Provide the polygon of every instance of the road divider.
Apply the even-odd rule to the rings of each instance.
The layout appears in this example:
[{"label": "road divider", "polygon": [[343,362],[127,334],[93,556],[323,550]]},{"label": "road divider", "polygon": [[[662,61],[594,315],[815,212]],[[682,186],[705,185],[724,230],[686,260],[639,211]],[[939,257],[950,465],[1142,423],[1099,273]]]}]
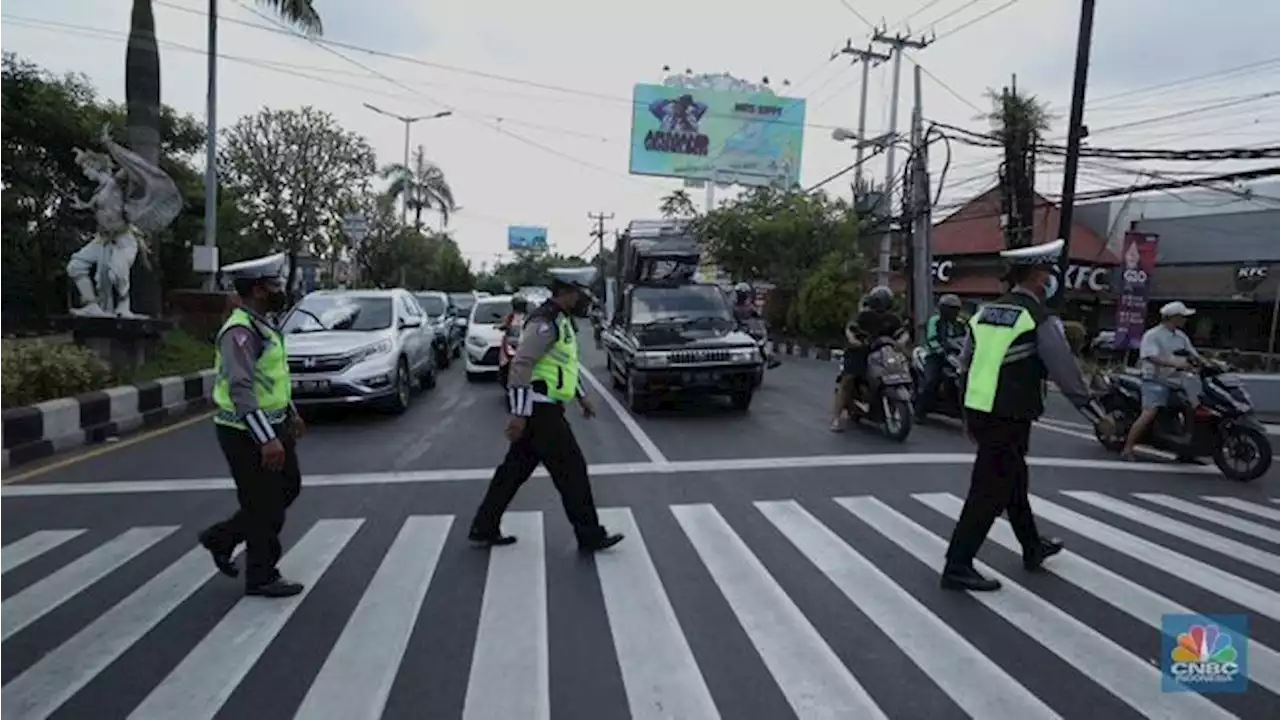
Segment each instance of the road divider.
[{"label": "road divider", "polygon": [[139,428],[160,426],[174,419],[208,407],[213,385],[214,371],[210,369],[193,375],[169,377],[96,391],[3,411],[3,470],[49,457],[57,453],[83,446],[100,443]]}]

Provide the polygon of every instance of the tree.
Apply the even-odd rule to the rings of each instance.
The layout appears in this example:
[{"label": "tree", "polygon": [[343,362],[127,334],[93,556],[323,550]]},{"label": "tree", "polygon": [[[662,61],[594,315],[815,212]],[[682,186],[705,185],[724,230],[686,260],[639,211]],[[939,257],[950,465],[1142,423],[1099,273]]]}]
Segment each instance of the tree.
[{"label": "tree", "polygon": [[235,194],[250,231],[270,240],[272,249],[288,253],[291,264],[289,282],[292,287],[299,253],[306,251],[329,258],[340,242],[342,215],[368,187],[376,168],[375,153],[363,137],[340,126],[331,114],[306,106],[300,110],[264,110],[241,119],[227,131],[219,160],[220,176]]},{"label": "tree", "polygon": [[795,319],[795,325],[805,337],[835,345],[843,344],[843,329],[855,312],[867,285],[865,267],[861,260],[850,261],[840,253],[834,252],[827,256],[805,280],[800,288],[792,311]]},{"label": "tree", "polygon": [[987,94],[993,105],[993,111],[985,116],[993,128],[991,135],[1004,145],[1005,157],[999,170],[1005,210],[1010,220],[1004,227],[1006,247],[1021,247],[1033,243],[1035,200],[1034,184],[1035,174],[1034,149],[1050,126],[1050,115],[1045,104],[1033,96],[1018,93],[1016,87],[1005,87],[998,93],[988,89]]},{"label": "tree", "polygon": [[660,211],[664,218],[671,219],[683,219],[694,218],[697,214],[697,210],[687,191],[678,188],[662,198],[660,207]]},{"label": "tree", "polygon": [[404,201],[404,206],[414,212],[414,227],[421,231],[423,211],[438,210],[441,214],[441,228],[447,226],[450,214],[456,210],[454,195],[440,167],[426,159],[424,147],[420,144],[414,152],[410,167],[398,162],[382,169],[382,177],[391,181],[387,191],[389,196]]}]

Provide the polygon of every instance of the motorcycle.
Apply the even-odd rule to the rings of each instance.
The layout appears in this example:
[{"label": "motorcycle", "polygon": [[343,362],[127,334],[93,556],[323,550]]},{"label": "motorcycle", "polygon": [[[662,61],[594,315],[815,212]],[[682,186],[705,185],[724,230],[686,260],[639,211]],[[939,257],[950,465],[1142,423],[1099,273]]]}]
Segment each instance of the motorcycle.
[{"label": "motorcycle", "polygon": [[[961,418],[963,399],[960,388],[960,379],[964,372],[960,360],[964,342],[964,338],[952,338],[943,344],[944,362],[934,397],[934,404],[930,412],[954,418]],[[925,368],[928,358],[928,351],[922,345],[913,349],[911,369],[915,386],[917,403],[919,393],[923,387],[925,375]]]},{"label": "motorcycle", "polygon": [[[1241,482],[1252,481],[1267,473],[1272,463],[1272,449],[1266,430],[1254,415],[1252,398],[1233,367],[1220,361],[1207,361],[1190,372],[1197,372],[1202,384],[1201,401],[1194,411],[1193,434],[1186,434],[1185,413],[1189,410],[1182,385],[1171,386],[1171,403],[1160,411],[1140,442],[1176,454],[1183,462],[1209,456],[1226,478]],[[1097,431],[1099,442],[1110,451],[1121,451],[1126,436],[1141,411],[1141,378],[1126,374],[1102,373],[1096,381],[1101,390],[1100,402],[1115,423],[1116,435],[1106,436]],[[1187,353],[1180,351],[1179,356],[1186,357]]]},{"label": "motorcycle", "polygon": [[857,383],[855,392],[851,394],[847,410],[851,419],[857,420],[866,419],[878,427],[887,438],[899,442],[904,442],[912,430],[913,416],[913,380],[908,361],[893,339],[881,338],[873,341],[869,353],[865,378]]},{"label": "motorcycle", "polygon": [[767,323],[757,315],[753,315],[745,320],[742,324],[743,329],[756,341],[758,350],[765,362],[756,380],[756,386],[762,385],[765,368],[772,369],[781,366],[781,361],[777,359],[772,350],[768,341]]}]

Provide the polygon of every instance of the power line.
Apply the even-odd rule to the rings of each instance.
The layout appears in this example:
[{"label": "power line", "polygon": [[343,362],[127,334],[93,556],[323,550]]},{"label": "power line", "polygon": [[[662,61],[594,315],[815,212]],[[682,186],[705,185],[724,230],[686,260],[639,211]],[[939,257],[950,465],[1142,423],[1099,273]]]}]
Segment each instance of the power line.
[{"label": "power line", "polygon": [[1119,98],[1128,98],[1145,93],[1191,84],[1217,77],[1225,77],[1239,73],[1249,74],[1272,65],[1280,64],[1280,55],[1264,60],[1252,62],[1241,65],[1183,78],[1128,90],[1094,99],[1089,107],[1094,107]]},{"label": "power line", "polygon": [[946,31],[941,36],[935,37],[935,42],[952,36],[1010,7],[1021,0],[1008,0],[1007,2],[988,11],[956,27]]},{"label": "power line", "polygon": [[1260,101],[1270,98],[1280,96],[1280,90],[1256,94],[1221,103],[1176,112],[1150,118],[1113,125],[1091,131],[1090,135],[1094,135],[1119,129],[1135,127],[1157,123],[1169,120]]}]

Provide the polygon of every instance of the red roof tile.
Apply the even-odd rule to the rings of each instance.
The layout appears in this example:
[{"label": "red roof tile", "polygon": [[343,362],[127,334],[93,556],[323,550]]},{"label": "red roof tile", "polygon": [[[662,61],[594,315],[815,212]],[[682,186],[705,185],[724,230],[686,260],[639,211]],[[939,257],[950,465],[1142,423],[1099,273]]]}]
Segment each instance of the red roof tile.
[{"label": "red roof tile", "polygon": [[[1000,223],[1000,197],[998,188],[991,188],[933,227],[933,255],[994,254],[1004,249],[1004,238]],[[1088,228],[1078,223],[1073,223],[1070,241],[1071,259],[1077,262],[1099,265],[1119,264],[1118,258],[1106,248],[1106,241]],[[1057,206],[1037,194],[1033,238],[1038,242],[1047,242],[1056,236],[1060,215]]]}]

